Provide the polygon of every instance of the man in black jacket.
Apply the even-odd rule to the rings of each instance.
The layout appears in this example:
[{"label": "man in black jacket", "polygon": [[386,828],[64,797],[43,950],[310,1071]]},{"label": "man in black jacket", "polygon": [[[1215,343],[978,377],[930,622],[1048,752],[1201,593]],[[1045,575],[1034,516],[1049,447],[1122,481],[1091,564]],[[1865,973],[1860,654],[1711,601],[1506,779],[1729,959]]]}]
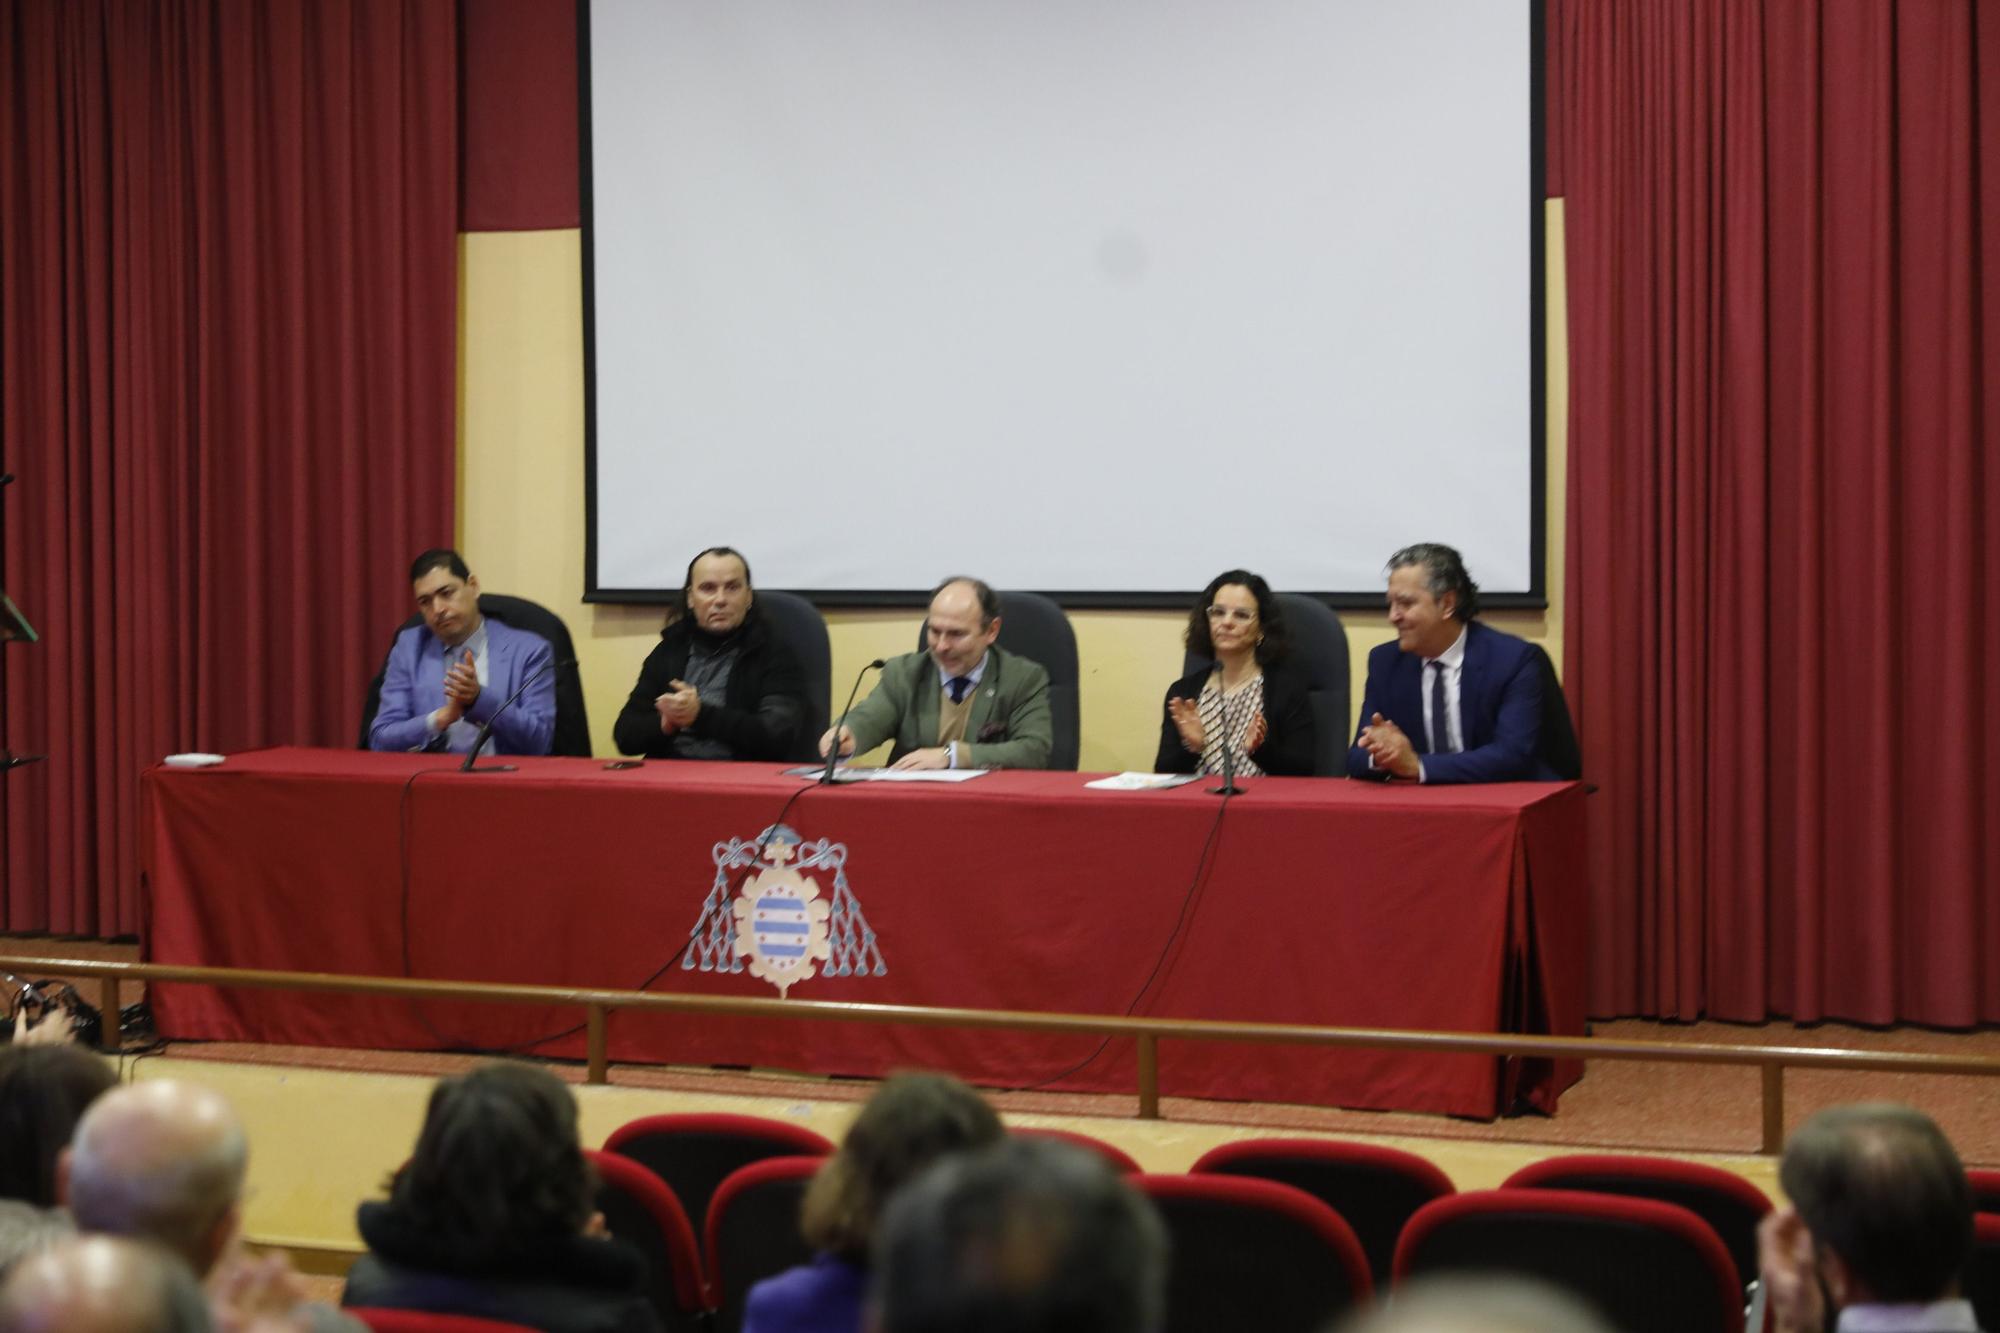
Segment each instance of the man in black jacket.
[{"label": "man in black jacket", "polygon": [[637,682],[614,726],[614,740],[620,752],[657,758],[781,760],[792,756],[807,709],[803,671],[792,651],[772,634],[757,610],[748,561],[731,547],[712,547],[691,561],[676,610],[643,666]]}]

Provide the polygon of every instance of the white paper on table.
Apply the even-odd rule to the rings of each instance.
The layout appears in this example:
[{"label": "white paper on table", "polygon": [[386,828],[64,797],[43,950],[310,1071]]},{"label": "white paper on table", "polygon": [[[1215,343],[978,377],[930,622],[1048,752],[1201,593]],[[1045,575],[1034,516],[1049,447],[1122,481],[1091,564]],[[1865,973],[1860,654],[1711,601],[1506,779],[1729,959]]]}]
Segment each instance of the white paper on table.
[{"label": "white paper on table", "polygon": [[1084,784],[1088,788],[1125,791],[1166,789],[1188,784],[1199,780],[1200,774],[1164,774],[1129,771],[1093,780]]},{"label": "white paper on table", "polygon": [[[835,769],[832,780],[837,783],[850,783],[880,781],[899,782],[933,782],[956,783],[978,777],[989,771],[977,769],[943,770],[898,770],[887,768],[852,768],[843,763]],[[824,772],[824,765],[811,765],[783,770],[786,775],[819,778]]]}]

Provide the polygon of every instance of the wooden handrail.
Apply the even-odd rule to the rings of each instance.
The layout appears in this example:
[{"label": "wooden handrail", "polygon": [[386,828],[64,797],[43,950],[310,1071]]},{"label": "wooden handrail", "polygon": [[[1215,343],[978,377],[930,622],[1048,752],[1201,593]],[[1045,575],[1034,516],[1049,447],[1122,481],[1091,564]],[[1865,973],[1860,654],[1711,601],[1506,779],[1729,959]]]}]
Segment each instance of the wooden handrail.
[{"label": "wooden handrail", "polygon": [[1019,1011],[607,990],[518,983],[483,983],[56,958],[0,956],[0,969],[20,974],[96,978],[104,983],[107,1046],[117,1045],[118,987],[126,981],[174,982],[237,988],[294,990],[487,1003],[581,1006],[586,1012],[588,1081],[602,1084],[607,1078],[608,1015],[615,1009],[1026,1031],[1138,1039],[1138,1093],[1142,1118],[1158,1118],[1157,1043],[1163,1039],[1286,1044],[1593,1060],[1612,1059],[1744,1066],[1761,1070],[1762,1151],[1773,1155],[1783,1147],[1783,1072],[1789,1068],[2000,1077],[2000,1058],[1799,1047],[1657,1042],[1517,1034],[1461,1033]]}]

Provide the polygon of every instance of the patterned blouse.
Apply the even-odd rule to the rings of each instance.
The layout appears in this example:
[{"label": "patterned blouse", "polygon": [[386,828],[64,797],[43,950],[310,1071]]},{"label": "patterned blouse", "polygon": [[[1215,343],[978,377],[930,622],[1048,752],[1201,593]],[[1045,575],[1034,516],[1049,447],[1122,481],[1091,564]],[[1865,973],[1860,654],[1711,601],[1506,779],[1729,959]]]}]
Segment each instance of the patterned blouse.
[{"label": "patterned blouse", "polygon": [[1225,734],[1224,718],[1227,714],[1226,740],[1232,749],[1234,772],[1242,776],[1262,776],[1263,771],[1245,750],[1244,746],[1255,720],[1263,711],[1263,677],[1261,673],[1225,696],[1221,687],[1221,673],[1218,668],[1210,674],[1198,697],[1198,709],[1206,736],[1201,762],[1203,774],[1218,774],[1223,771],[1222,750]]}]

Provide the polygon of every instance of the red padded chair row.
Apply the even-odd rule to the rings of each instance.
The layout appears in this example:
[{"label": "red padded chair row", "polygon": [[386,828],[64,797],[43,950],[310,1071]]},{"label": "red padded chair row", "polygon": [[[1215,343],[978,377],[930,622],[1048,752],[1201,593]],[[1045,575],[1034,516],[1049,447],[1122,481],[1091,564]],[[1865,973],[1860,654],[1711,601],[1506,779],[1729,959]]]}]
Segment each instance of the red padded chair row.
[{"label": "red padded chair row", "polygon": [[[1310,1266],[1323,1277],[1304,1293],[1279,1286],[1273,1277],[1249,1282],[1274,1304],[1258,1318],[1261,1327],[1282,1327],[1319,1309],[1313,1322],[1389,1283],[1408,1223],[1428,1206],[1455,1196],[1451,1182],[1433,1164],[1409,1152],[1317,1139],[1270,1139],[1232,1143],[1206,1153],[1185,1176],[1133,1176],[1178,1230],[1209,1223],[1200,1220],[1238,1213],[1238,1222],[1199,1243],[1183,1238],[1176,1250],[1174,1327],[1191,1327],[1216,1315],[1204,1301],[1228,1291],[1240,1317],[1247,1275],[1262,1271],[1254,1257],[1225,1260],[1235,1240],[1270,1230],[1270,1243],[1294,1248],[1329,1247],[1343,1255]],[[659,1299],[686,1311],[691,1263],[702,1298],[727,1333],[741,1324],[742,1304],[752,1283],[810,1257],[796,1227],[797,1211],[809,1178],[834,1145],[795,1124],[746,1116],[648,1116],[613,1133],[606,1150],[632,1157],[678,1182],[700,1201],[701,1255],[660,1261]],[[1648,1156],[1573,1155],[1531,1165],[1505,1182],[1510,1196],[1526,1190],[1626,1196],[1625,1201],[1691,1212],[1694,1216],[1663,1224],[1666,1215],[1641,1206],[1615,1222],[1619,1200],[1602,1200],[1580,1206],[1523,1202],[1536,1223],[1567,1235],[1602,1230],[1622,1237],[1622,1244],[1656,1243],[1692,1273],[1721,1254],[1740,1324],[1740,1286],[1755,1274],[1755,1227],[1770,1203],[1752,1184],[1719,1169]],[[1129,1175],[1138,1164],[1115,1146],[1070,1131],[1015,1130],[1083,1145]],[[1693,1306],[1646,1301],[1652,1313],[1672,1307],[1704,1327],[1714,1285],[1706,1276],[1691,1287]],[[1594,1291],[1583,1280],[1593,1275],[1588,1262],[1565,1284],[1602,1304],[1615,1293]],[[1506,1200],[1468,1206],[1468,1219],[1495,1217]],[[1471,1220],[1454,1223],[1455,1236],[1472,1236],[1482,1229]],[[1262,1181],[1301,1192],[1298,1198],[1255,1188]],[[1359,1258],[1359,1280],[1347,1271],[1347,1244]],[[1643,1243],[1631,1237],[1663,1227],[1665,1239]],[[654,1220],[649,1229],[660,1236],[679,1228]],[[1186,1182],[1228,1176],[1211,1188]],[[1504,1264],[1505,1252],[1486,1261],[1487,1268]],[[1336,1227],[1346,1242],[1326,1239]]]},{"label": "red padded chair row", "polygon": [[537,1333],[528,1326],[473,1317],[376,1307],[349,1307],[343,1311],[358,1320],[374,1333]]},{"label": "red padded chair row", "polygon": [[1427,1204],[1410,1219],[1397,1246],[1393,1273],[1397,1282],[1432,1273],[1477,1270],[1513,1272],[1541,1279],[1591,1302],[1623,1333],[1742,1333],[1745,1309],[1734,1263],[1713,1228],[1685,1207],[1646,1199],[1565,1189],[1504,1189],[1461,1193]]}]

